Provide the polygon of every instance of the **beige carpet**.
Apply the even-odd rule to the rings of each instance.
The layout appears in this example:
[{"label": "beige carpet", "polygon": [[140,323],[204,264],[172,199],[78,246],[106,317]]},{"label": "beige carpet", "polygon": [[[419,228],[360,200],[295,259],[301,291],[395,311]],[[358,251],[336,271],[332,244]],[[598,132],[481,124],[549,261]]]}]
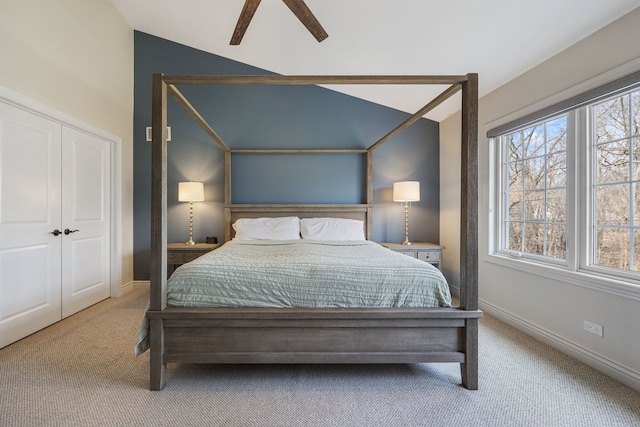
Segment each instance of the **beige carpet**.
[{"label": "beige carpet", "polygon": [[148,353],[135,359],[133,352],[133,341],[149,295],[145,290],[137,290],[122,298],[107,300],[12,345],[0,350],[0,425],[5,426],[165,426],[199,425],[231,426],[640,426],[640,393],[488,316],[480,321],[480,391],[469,391],[459,386],[459,367],[453,364],[395,365],[271,365],[267,366],[245,365],[169,365],[167,386],[160,392],[148,391]]}]

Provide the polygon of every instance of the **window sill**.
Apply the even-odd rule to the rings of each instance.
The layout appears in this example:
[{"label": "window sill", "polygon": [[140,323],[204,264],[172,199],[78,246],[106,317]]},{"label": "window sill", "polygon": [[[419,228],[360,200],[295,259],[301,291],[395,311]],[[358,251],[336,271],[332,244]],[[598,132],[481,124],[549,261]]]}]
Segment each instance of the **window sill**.
[{"label": "window sill", "polygon": [[555,266],[538,263],[521,258],[516,259],[505,255],[494,254],[485,256],[485,262],[518,271],[546,278],[561,281],[573,285],[629,299],[640,301],[640,284],[632,281],[626,281],[622,279],[603,275],[596,272],[572,271]]}]

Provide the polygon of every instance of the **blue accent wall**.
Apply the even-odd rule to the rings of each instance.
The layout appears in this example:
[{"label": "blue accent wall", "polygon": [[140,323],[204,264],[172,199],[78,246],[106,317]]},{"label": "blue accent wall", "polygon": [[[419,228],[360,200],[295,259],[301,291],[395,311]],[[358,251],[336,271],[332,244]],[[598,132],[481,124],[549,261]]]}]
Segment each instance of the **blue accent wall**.
[{"label": "blue accent wall", "polygon": [[[316,86],[221,86],[178,86],[181,91],[225,142],[233,149],[251,148],[367,148],[401,123],[409,114]],[[232,203],[362,203],[366,201],[365,154],[233,154],[232,159]],[[134,85],[134,277],[136,281],[149,279],[151,144],[145,140],[145,128],[151,125],[151,85],[153,72],[168,75],[246,75],[273,74],[264,70],[139,32],[135,32]],[[415,179],[421,183],[421,201],[413,203],[410,213],[410,240],[439,242],[439,124],[426,119],[421,119],[374,151],[374,188],[373,241],[400,242],[404,236],[404,219],[401,204],[392,202],[392,182]],[[188,241],[188,204],[177,201],[178,181],[204,181],[206,201],[194,203],[194,241],[204,241],[206,236],[223,237],[224,151],[169,97],[168,104],[168,123],[173,137],[168,144],[168,242]],[[361,74],[375,74],[370,69]]]},{"label": "blue accent wall", "polygon": [[[366,154],[244,154],[234,153],[232,157],[232,198],[234,203],[366,203]],[[293,180],[292,177],[300,177]]]}]

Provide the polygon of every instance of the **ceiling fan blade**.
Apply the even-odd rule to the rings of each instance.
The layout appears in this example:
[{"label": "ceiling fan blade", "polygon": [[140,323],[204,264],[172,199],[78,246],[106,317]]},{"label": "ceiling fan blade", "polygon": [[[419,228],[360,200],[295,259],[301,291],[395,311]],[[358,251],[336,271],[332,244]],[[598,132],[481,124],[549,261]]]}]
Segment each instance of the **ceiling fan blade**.
[{"label": "ceiling fan blade", "polygon": [[304,2],[304,0],[282,0],[311,33],[319,43],[328,37],[328,35],[324,29],[308,7]]},{"label": "ceiling fan blade", "polygon": [[237,22],[235,29],[230,42],[231,45],[238,45],[240,44],[249,24],[251,21],[257,8],[259,5],[261,0],[246,0],[242,10]]}]

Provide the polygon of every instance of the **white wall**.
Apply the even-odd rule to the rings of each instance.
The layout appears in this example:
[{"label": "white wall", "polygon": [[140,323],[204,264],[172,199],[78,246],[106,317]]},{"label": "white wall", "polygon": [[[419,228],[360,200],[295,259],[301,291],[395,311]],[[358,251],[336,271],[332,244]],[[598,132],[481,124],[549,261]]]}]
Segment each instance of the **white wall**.
[{"label": "white wall", "polygon": [[[617,379],[640,390],[640,288],[629,297],[593,290],[580,285],[514,270],[487,261],[488,237],[489,160],[486,133],[489,127],[505,121],[508,115],[536,104],[543,105],[553,96],[627,64],[640,68],[640,9],[636,9],[622,18],[482,98],[479,105],[480,147],[479,190],[479,289],[482,309],[607,373]],[[457,286],[459,242],[459,171],[454,175],[449,172],[459,170],[460,114],[449,118],[441,123],[441,243],[447,247],[445,255],[445,273]],[[584,318],[604,325],[604,337],[598,337],[583,330]]]},{"label": "white wall", "polygon": [[0,5],[0,85],[8,88],[122,138],[122,201],[122,264],[123,284],[133,281],[133,63],[133,31],[108,0],[1,0]]}]

